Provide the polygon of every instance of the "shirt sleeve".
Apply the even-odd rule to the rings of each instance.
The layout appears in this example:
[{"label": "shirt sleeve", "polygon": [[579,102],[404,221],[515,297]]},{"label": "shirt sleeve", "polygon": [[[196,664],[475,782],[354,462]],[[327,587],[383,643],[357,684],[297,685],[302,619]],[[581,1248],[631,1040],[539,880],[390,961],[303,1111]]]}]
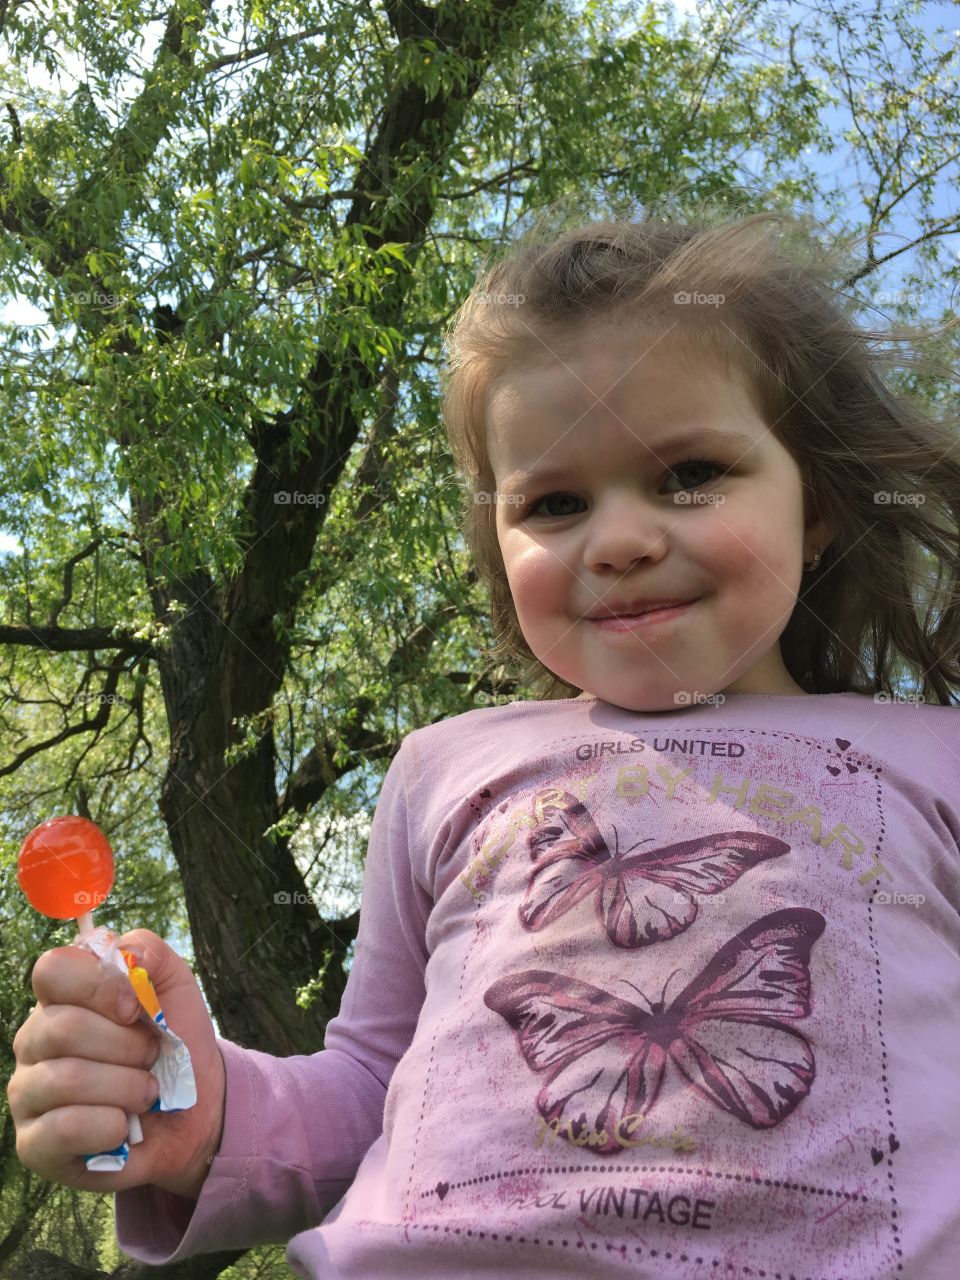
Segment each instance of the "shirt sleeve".
[{"label": "shirt sleeve", "polygon": [[387,771],[371,827],[364,873],[356,950],[337,1016],[327,1024],[324,1049],[314,1054],[278,1057],[217,1038],[225,1070],[225,1114],[220,1146],[196,1201],[148,1186],[115,1193],[115,1224],[118,1246],[131,1257],[156,1266],[199,1254],[283,1242],[317,1224],[348,1188],[364,1155],[382,1131],[384,1100],[396,1064],[410,1044],[424,998],[425,935],[432,897],[417,877],[412,858],[405,772],[411,751],[408,734]]}]

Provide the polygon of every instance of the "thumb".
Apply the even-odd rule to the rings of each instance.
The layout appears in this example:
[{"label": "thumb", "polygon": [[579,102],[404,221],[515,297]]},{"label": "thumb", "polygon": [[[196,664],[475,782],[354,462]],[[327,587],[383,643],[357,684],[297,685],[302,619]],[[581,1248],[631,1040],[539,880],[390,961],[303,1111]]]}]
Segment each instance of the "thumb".
[{"label": "thumb", "polygon": [[116,945],[122,950],[132,952],[137,958],[139,964],[146,969],[155,988],[159,991],[161,986],[169,986],[179,964],[187,964],[171,946],[162,938],[152,931],[144,928],[138,928],[129,931],[116,939]]},{"label": "thumb", "polygon": [[223,1126],[225,1095],[225,1069],[216,1040],[216,1029],[199,985],[188,962],[162,938],[148,929],[134,929],[117,938],[118,945],[137,955],[151,980],[169,1029],[182,1040],[188,1051],[196,1092],[194,1103],[165,1115],[146,1113],[141,1116],[144,1140],[130,1148],[130,1185],[154,1184],[166,1190],[194,1197],[206,1174],[210,1157],[218,1150]]},{"label": "thumb", "polygon": [[187,962],[162,938],[148,929],[139,928],[127,932],[117,939],[118,946],[135,954],[150,979],[169,1025],[174,1032],[183,1035],[177,1024],[187,1024],[187,1029],[191,1031],[209,1021],[209,1015],[195,975]]}]

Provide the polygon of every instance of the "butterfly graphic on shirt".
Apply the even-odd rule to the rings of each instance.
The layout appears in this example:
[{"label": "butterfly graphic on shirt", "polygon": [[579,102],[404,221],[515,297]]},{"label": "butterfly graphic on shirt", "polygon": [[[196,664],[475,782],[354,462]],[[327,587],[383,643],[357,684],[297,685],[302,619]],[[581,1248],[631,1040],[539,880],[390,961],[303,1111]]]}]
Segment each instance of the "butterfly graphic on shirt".
[{"label": "butterfly graphic on shirt", "polygon": [[570,793],[557,790],[541,792],[533,803],[538,822],[527,837],[534,864],[518,914],[525,929],[539,932],[593,894],[595,916],[614,946],[636,948],[671,938],[687,929],[697,917],[698,907],[693,895],[704,896],[722,892],[758,863],[787,854],[790,844],[764,833],[748,830],[721,832],[673,843],[630,856],[633,850],[611,852],[587,807]]},{"label": "butterfly graphic on shirt", "polygon": [[728,1114],[759,1131],[780,1124],[809,1092],[815,1075],[815,1059],[807,1038],[788,1023],[809,1016],[811,1005],[809,963],[812,946],[825,929],[825,918],[814,910],[793,907],[769,914],[750,924],[723,945],[701,971],[670,1003],[648,1001],[649,1011],[587,982],[548,970],[527,970],[500,978],[485,991],[484,1004],[507,1020],[529,1069],[546,1077],[535,1102],[540,1115],[554,1133],[602,1154],[613,1154],[630,1145],[617,1137],[631,1133],[656,1104],[671,1063],[690,1086]]}]

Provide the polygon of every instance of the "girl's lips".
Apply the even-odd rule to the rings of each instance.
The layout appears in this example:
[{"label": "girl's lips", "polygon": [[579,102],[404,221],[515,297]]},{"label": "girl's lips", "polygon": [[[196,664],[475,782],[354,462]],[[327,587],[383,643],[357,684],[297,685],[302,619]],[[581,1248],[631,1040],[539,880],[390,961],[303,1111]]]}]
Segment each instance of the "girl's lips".
[{"label": "girl's lips", "polygon": [[681,615],[696,601],[691,601],[685,604],[657,610],[631,617],[593,618],[587,620],[601,629],[615,631],[633,630],[643,627],[655,625],[659,622],[666,621]]}]

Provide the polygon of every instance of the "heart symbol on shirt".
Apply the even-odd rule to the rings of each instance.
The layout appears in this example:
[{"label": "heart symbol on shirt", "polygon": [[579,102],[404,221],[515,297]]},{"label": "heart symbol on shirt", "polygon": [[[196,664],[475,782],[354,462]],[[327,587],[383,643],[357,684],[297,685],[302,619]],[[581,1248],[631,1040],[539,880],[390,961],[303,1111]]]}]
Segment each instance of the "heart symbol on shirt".
[{"label": "heart symbol on shirt", "polygon": [[889,1137],[889,1144],[890,1152],[893,1153],[900,1147],[899,1141],[891,1134]]},{"label": "heart symbol on shirt", "polygon": [[883,1152],[876,1148],[871,1148],[871,1154],[874,1165],[878,1165],[883,1160]]},{"label": "heart symbol on shirt", "polygon": [[449,1182],[439,1182],[435,1189],[438,1196],[441,1201],[444,1199],[449,1189]]},{"label": "heart symbol on shirt", "polygon": [[[850,741],[837,738],[835,741],[841,752],[845,751],[851,746]],[[848,762],[844,761],[846,768],[851,774],[859,772],[859,768],[853,765]],[[829,769],[835,775],[839,773],[839,768]]]},{"label": "heart symbol on shirt", "polygon": [[[853,774],[859,772],[859,768],[849,762],[843,762],[849,773]],[[840,775],[841,771],[839,767],[827,765],[827,771],[831,773],[835,777]]]}]

